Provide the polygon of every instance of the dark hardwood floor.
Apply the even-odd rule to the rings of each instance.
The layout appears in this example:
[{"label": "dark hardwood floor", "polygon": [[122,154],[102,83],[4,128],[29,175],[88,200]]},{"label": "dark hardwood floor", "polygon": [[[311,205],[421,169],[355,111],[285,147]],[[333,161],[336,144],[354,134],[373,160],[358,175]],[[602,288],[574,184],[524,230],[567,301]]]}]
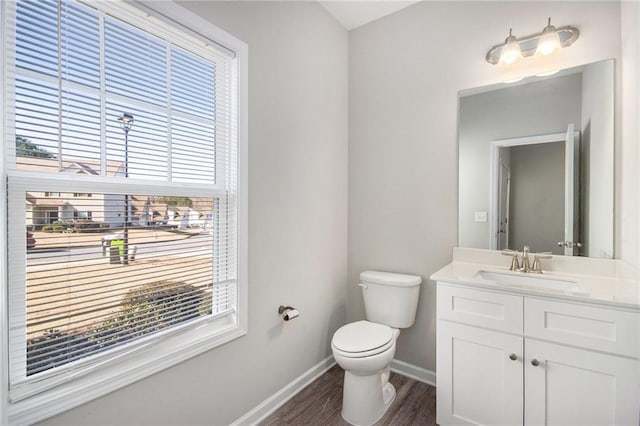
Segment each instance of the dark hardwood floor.
[{"label": "dark hardwood floor", "polygon": [[[336,365],[296,395],[262,422],[261,426],[315,425],[345,426],[349,425],[341,416],[343,381],[343,369]],[[396,399],[380,421],[376,425],[410,426],[417,425],[435,425],[436,401],[435,388],[431,386],[391,372],[390,380],[396,389]]]}]

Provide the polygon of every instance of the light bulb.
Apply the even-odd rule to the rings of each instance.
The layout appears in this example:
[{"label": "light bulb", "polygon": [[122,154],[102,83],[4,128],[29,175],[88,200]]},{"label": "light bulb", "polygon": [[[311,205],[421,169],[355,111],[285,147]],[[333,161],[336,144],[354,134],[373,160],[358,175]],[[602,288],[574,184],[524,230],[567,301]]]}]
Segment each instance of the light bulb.
[{"label": "light bulb", "polygon": [[507,64],[512,64],[517,60],[522,57],[520,46],[515,36],[512,35],[512,30],[510,29],[509,35],[505,41],[505,45],[502,47],[500,57],[500,62]]},{"label": "light bulb", "polygon": [[552,53],[557,49],[561,47],[560,40],[556,27],[550,24],[550,19],[549,17],[548,24],[544,29],[540,38],[537,46],[536,53],[539,53],[543,55],[548,55]]}]

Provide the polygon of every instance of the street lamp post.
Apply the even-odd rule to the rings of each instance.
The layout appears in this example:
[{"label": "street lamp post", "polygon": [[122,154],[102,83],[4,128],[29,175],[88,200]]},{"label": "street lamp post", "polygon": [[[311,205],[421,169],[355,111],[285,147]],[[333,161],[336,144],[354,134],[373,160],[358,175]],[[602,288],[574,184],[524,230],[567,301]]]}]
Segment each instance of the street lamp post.
[{"label": "street lamp post", "polygon": [[[125,174],[125,178],[128,178],[128,137],[129,131],[133,125],[134,121],[134,117],[128,113],[124,113],[118,119],[125,135],[124,144],[124,151],[125,159],[124,163]],[[129,257],[128,242],[129,241],[128,234],[129,206],[129,195],[125,194],[123,226],[123,264],[128,264]]]}]

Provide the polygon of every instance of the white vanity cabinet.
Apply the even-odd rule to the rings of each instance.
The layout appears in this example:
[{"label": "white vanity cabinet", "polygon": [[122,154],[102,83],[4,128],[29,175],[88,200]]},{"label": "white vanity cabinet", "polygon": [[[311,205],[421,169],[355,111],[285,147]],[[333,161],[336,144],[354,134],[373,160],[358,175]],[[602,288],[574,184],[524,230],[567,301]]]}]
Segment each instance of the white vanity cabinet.
[{"label": "white vanity cabinet", "polygon": [[439,282],[437,304],[437,421],[441,426],[458,425],[639,425],[639,384],[638,335],[640,331],[640,314],[635,311],[535,296],[514,294]]},{"label": "white vanity cabinet", "polygon": [[[522,337],[446,321],[437,321],[437,422],[441,425],[470,425],[474,424],[493,425],[515,425],[523,423],[523,385],[522,362],[517,361],[521,356],[523,349]],[[516,362],[509,358],[510,354],[516,354]]]},{"label": "white vanity cabinet", "polygon": [[[525,425],[638,425],[638,379],[637,360],[576,348],[554,343],[549,343],[527,338],[524,343],[526,355],[524,365]],[[530,364],[535,360],[539,363],[536,367]]]}]

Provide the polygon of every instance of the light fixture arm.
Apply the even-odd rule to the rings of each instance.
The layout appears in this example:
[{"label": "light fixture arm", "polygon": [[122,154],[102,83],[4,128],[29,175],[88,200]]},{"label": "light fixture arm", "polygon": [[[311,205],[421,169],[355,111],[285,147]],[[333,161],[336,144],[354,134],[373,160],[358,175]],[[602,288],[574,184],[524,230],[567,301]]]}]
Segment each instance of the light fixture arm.
[{"label": "light fixture arm", "polygon": [[[535,54],[539,39],[540,39],[543,33],[539,32],[534,34],[529,35],[516,39],[521,49],[522,56],[525,57],[531,56]],[[567,26],[557,27],[556,30],[560,38],[560,46],[564,48],[573,44],[579,37],[580,33],[577,27],[569,25]],[[499,63],[501,50],[506,44],[506,42],[494,46],[486,53],[486,61],[494,65]]]}]

